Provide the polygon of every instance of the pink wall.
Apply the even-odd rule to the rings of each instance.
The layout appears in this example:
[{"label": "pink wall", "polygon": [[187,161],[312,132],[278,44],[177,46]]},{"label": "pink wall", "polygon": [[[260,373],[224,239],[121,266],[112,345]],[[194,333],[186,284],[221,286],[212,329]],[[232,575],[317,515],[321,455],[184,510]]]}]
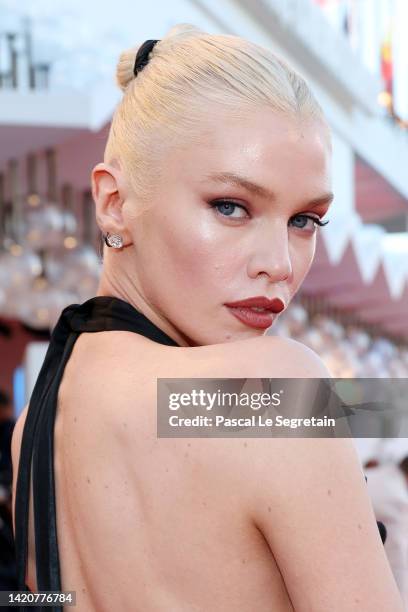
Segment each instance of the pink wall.
[{"label": "pink wall", "polygon": [[67,181],[72,183],[79,189],[83,189],[90,188],[91,181],[90,177],[91,171],[94,165],[103,160],[103,155],[109,128],[109,123],[98,132],[94,133],[90,132],[76,136],[62,143],[56,147],[58,167],[58,179],[60,183]]}]

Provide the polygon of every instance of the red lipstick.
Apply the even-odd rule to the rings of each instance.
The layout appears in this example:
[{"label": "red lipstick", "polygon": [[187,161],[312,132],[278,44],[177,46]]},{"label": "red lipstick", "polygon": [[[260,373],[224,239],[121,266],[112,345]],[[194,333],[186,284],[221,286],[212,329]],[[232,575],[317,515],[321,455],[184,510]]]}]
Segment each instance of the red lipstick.
[{"label": "red lipstick", "polygon": [[[225,304],[230,310],[233,315],[248,326],[258,329],[265,329],[271,326],[275,317],[273,315],[282,312],[285,308],[284,302],[279,298],[268,299],[268,298],[261,296],[254,297]],[[258,308],[263,310],[253,310]]]}]

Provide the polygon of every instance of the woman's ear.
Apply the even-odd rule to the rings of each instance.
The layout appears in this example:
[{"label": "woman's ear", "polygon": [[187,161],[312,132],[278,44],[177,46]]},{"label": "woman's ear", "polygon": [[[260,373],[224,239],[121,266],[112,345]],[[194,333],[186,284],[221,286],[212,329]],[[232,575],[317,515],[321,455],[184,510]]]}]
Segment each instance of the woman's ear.
[{"label": "woman's ear", "polygon": [[125,225],[122,211],[127,195],[127,188],[120,168],[112,165],[101,162],[96,165],[93,169],[91,175],[92,194],[96,207],[96,220],[103,234],[117,234],[121,236],[125,247],[132,243],[132,238]]}]

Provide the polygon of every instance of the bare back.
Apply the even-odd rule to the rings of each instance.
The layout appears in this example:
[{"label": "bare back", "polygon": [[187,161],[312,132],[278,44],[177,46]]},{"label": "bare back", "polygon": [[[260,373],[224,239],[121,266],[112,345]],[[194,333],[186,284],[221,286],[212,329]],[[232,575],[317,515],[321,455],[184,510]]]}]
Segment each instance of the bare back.
[{"label": "bare back", "polygon": [[[228,439],[174,439],[156,438],[156,378],[161,377],[261,377],[293,372],[295,376],[325,376],[324,369],[315,368],[318,358],[304,359],[306,349],[292,351],[291,341],[269,337],[211,346],[188,348],[165,347],[133,333],[112,331],[79,336],[60,387],[55,434],[55,465],[58,539],[63,589],[77,591],[77,612],[102,612],[118,609],[137,611],[245,611],[303,612],[307,610],[343,612],[362,611],[403,610],[378,533],[362,474],[353,454],[343,448],[342,440]],[[27,584],[36,591],[32,521],[31,514],[28,577]],[[17,460],[23,419],[19,421],[13,441],[13,462]]]},{"label": "bare back", "polygon": [[[66,368],[60,389],[55,430],[55,468],[58,539],[63,590],[76,590],[78,612],[109,611],[113,609],[190,611],[194,610],[253,611],[255,602],[258,611],[286,612],[293,610],[281,575],[266,541],[249,514],[249,503],[238,471],[232,480],[230,470],[223,471],[223,457],[228,451],[227,441],[218,439],[158,439],[156,432],[156,377],[199,376],[199,369],[185,349],[165,347],[129,332],[107,332],[95,334],[84,334],[78,339]],[[36,590],[33,536],[32,507],[30,503],[28,581],[31,590]],[[207,360],[212,347],[193,348],[201,364],[200,351]],[[19,436],[16,432],[13,451],[15,457],[19,451]]]}]

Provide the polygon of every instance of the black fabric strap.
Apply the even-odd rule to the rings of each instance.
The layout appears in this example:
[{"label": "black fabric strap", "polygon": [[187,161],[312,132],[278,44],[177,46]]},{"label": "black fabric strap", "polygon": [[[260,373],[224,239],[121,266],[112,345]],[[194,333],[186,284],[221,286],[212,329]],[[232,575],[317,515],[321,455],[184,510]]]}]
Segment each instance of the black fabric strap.
[{"label": "black fabric strap", "polygon": [[[118,298],[100,296],[91,299],[81,305],[71,305],[64,309],[53,331],[48,349],[31,397],[22,436],[15,499],[15,538],[18,590],[29,591],[26,581],[26,575],[28,544],[28,526],[31,468],[33,481],[33,503],[36,561],[37,587],[38,591],[61,591],[61,582],[57,535],[54,469],[54,429],[58,391],[65,367],[77,339],[81,333],[118,330],[135,332],[161,344],[172,346],[179,345],[155,325],[144,315],[128,303]],[[63,612],[62,604],[49,607],[19,607],[27,612],[35,610],[47,612]]]}]

